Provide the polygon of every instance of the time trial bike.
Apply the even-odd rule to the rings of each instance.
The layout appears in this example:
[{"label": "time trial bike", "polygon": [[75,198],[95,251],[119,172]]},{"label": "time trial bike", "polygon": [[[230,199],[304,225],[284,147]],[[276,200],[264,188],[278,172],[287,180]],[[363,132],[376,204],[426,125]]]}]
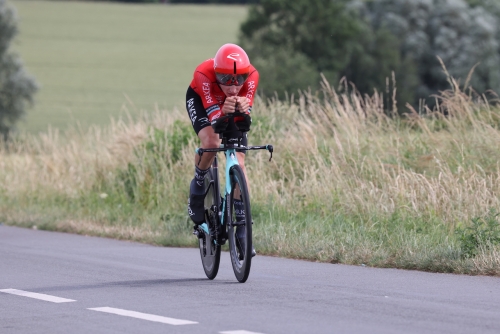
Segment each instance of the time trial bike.
[{"label": "time trial bike", "polygon": [[[250,128],[242,130],[242,136],[230,143],[225,131],[218,131],[222,142],[220,148],[205,149],[201,148],[195,149],[200,159],[205,152],[224,152],[226,159],[224,196],[221,196],[217,155],[215,156],[211,166],[204,179],[205,195],[204,203],[205,217],[205,222],[194,226],[193,234],[199,238],[199,246],[202,264],[206,275],[209,279],[214,279],[218,273],[222,245],[229,241],[229,252],[234,274],[239,282],[244,283],[248,278],[250,271],[253,247],[252,242],[252,223],[250,198],[245,176],[238,162],[236,152],[255,150],[268,150],[272,159],[273,145],[255,146],[245,146],[241,144],[243,136]],[[225,116],[221,121],[232,122],[235,117],[250,117],[247,115],[236,112]],[[243,203],[243,212],[238,212],[240,218],[236,219],[237,210],[234,205],[235,198]],[[242,242],[237,236],[238,228],[243,228],[245,233]],[[242,213],[245,219],[241,219]]]}]

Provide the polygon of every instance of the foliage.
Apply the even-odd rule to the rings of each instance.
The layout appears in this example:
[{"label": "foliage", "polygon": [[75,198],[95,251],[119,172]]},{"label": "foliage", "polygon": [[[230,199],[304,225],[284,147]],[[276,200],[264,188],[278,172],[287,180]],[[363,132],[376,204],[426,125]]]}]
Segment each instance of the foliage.
[{"label": "foliage", "polygon": [[[258,3],[260,0],[110,0],[118,2],[139,3],[184,3],[189,4],[187,3],[196,4],[243,4]],[[100,0],[103,1],[110,1],[108,0]]]},{"label": "foliage", "polygon": [[[487,0],[480,0],[474,1],[476,6],[469,6],[464,0],[448,0],[444,1],[430,0],[374,0],[369,2],[361,1],[352,1],[355,6],[374,29],[386,28],[400,40],[399,50],[401,55],[408,58],[415,64],[418,77],[418,86],[415,92],[418,99],[427,99],[428,103],[433,101],[432,95],[449,88],[448,75],[444,72],[438,57],[442,59],[450,75],[461,81],[462,86],[469,84],[479,93],[483,93],[489,89],[500,91],[500,81],[499,28],[500,10],[496,15],[484,8],[488,6],[500,8],[491,1]],[[467,83],[469,73],[474,67],[474,74]]]},{"label": "foliage", "polygon": [[[419,82],[416,71],[416,65],[411,58],[402,54],[398,51],[400,47],[400,41],[384,27],[377,29],[372,29],[365,27],[364,32],[360,37],[358,46],[353,52],[350,61],[346,67],[340,71],[340,76],[344,77],[350,82],[354,83],[356,89],[365,94],[371,94],[375,92],[385,93],[386,97],[386,109],[401,100],[400,110],[404,110],[402,107],[409,101],[415,100],[415,90]],[[391,101],[394,87],[397,87],[395,101]]]},{"label": "foliage", "polygon": [[302,53],[295,52],[289,48],[284,47],[280,48],[267,47],[259,48],[259,55],[252,58],[252,63],[259,71],[260,76],[259,85],[259,94],[270,96],[277,92],[280,97],[284,97],[284,92],[296,92],[299,88],[304,89],[310,88],[317,89],[320,78],[319,73],[310,59]]},{"label": "foliage", "polygon": [[197,136],[192,130],[191,126],[178,120],[177,119],[174,123],[172,131],[167,134],[167,138],[168,146],[170,153],[172,163],[176,163],[181,159],[183,150],[187,147],[190,142],[194,140]]},{"label": "foliage", "polygon": [[10,44],[17,33],[17,17],[13,8],[7,4],[6,0],[0,0],[0,133],[6,139],[18,121],[25,115],[28,105],[33,103],[33,96],[37,89],[37,85],[33,77],[26,73],[19,56],[9,51]]},{"label": "foliage", "polygon": [[496,245],[500,245],[500,224],[498,220],[499,213],[492,210],[484,217],[477,217],[472,219],[472,225],[464,228],[459,228],[454,232],[458,235],[462,250],[462,256],[466,258],[471,258],[477,256],[480,248],[489,248]]},{"label": "foliage", "polygon": [[[166,1],[160,0],[109,0],[112,1],[118,2],[133,3],[157,3],[164,2]],[[107,0],[96,0],[99,1],[109,1]]]},{"label": "foliage", "polygon": [[264,0],[258,5],[250,8],[247,20],[241,26],[240,44],[244,47],[253,63],[259,65],[258,69],[261,73],[260,89],[270,95],[276,90],[280,95],[287,88],[293,92],[300,88],[305,89],[309,86],[314,89],[318,87],[320,71],[327,73],[329,79],[336,81],[338,72],[349,61],[350,51],[353,47],[351,41],[359,36],[360,28],[357,23],[349,13],[344,10],[345,1],[339,1],[319,0],[315,1],[301,0],[294,1],[278,0]]},{"label": "foliage", "polygon": [[[371,1],[355,0],[334,1],[322,0],[264,0],[251,8],[247,20],[241,26],[240,43],[248,50],[251,59],[262,73],[261,86],[266,94],[280,88],[294,91],[318,86],[318,73],[322,72],[330,82],[336,82],[343,77],[354,84],[362,94],[372,94],[374,89],[379,92],[386,92],[394,79],[397,87],[396,99],[401,102],[400,107],[408,102],[415,103],[420,99],[427,99],[428,104],[433,104],[433,95],[450,87],[447,74],[460,80],[462,86],[469,85],[481,94],[490,89],[500,92],[500,4],[493,0],[470,0],[470,6],[463,0],[375,0]],[[438,57],[442,59],[449,73],[445,73]],[[473,68],[475,74],[467,78]]]},{"label": "foliage", "polygon": [[[247,50],[252,61],[261,73],[262,80],[260,86],[266,95],[271,95],[276,90],[282,98],[284,90],[292,93],[299,89],[318,88],[320,71],[331,82],[336,82],[345,75],[349,81],[353,81],[362,93],[372,93],[374,89],[385,92],[387,78],[392,76],[392,72],[396,72],[402,82],[406,82],[409,87],[413,87],[415,80],[412,76],[414,66],[398,52],[400,42],[385,29],[374,30],[359,18],[357,8],[352,7],[349,1],[309,0],[290,1],[282,0],[262,0],[260,5],[251,7],[247,21],[241,25],[240,43]],[[412,98],[411,92],[401,90],[399,94],[401,98]]]},{"label": "foliage", "polygon": [[260,1],[258,0],[164,0],[163,2],[180,3],[184,3],[203,4],[252,4],[257,3]]},{"label": "foliage", "polygon": [[125,192],[124,193],[131,203],[136,203],[144,205],[146,207],[155,207],[159,204],[158,197],[158,186],[166,183],[167,176],[162,173],[163,166],[169,166],[166,168],[171,168],[183,158],[183,152],[196,135],[189,123],[185,123],[177,119],[167,131],[154,127],[150,128],[147,139],[138,147],[134,151],[135,161],[128,163],[126,169],[118,169],[116,172],[116,185]]}]

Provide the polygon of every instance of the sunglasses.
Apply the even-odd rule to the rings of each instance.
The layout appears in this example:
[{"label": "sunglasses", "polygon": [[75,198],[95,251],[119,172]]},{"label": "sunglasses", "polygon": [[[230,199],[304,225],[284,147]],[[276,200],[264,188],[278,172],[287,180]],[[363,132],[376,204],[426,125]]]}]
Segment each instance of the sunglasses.
[{"label": "sunglasses", "polygon": [[221,85],[228,86],[234,85],[239,86],[243,85],[247,78],[248,78],[249,74],[231,74],[215,73],[217,82]]}]

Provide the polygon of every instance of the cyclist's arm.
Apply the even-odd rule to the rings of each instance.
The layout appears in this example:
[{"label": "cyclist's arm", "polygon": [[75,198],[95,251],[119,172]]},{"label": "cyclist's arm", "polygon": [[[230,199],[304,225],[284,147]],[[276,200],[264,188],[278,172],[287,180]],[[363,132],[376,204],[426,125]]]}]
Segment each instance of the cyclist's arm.
[{"label": "cyclist's arm", "polygon": [[196,86],[195,90],[201,98],[208,117],[211,123],[215,120],[222,116],[222,111],[219,105],[217,100],[213,94],[212,89],[213,84],[207,76],[200,72],[195,72],[194,79]]},{"label": "cyclist's arm", "polygon": [[[242,106],[243,112],[250,113],[252,108],[256,90],[257,90],[259,79],[259,74],[257,70],[254,70],[249,76],[241,90],[238,97],[239,101],[239,105]],[[246,104],[243,98],[246,98]],[[247,110],[244,109],[247,108]]]}]

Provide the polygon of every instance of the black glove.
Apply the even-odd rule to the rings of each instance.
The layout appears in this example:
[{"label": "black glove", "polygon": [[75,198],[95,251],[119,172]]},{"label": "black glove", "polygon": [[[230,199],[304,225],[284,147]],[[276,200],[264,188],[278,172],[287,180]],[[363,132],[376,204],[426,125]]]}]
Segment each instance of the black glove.
[{"label": "black glove", "polygon": [[212,128],[213,128],[215,133],[221,133],[225,132],[228,126],[228,122],[229,116],[225,115],[227,116],[222,116],[216,119],[211,122]]},{"label": "black glove", "polygon": [[235,123],[240,132],[247,132],[251,129],[250,128],[252,122],[251,117],[249,114],[243,113],[235,117]]}]

